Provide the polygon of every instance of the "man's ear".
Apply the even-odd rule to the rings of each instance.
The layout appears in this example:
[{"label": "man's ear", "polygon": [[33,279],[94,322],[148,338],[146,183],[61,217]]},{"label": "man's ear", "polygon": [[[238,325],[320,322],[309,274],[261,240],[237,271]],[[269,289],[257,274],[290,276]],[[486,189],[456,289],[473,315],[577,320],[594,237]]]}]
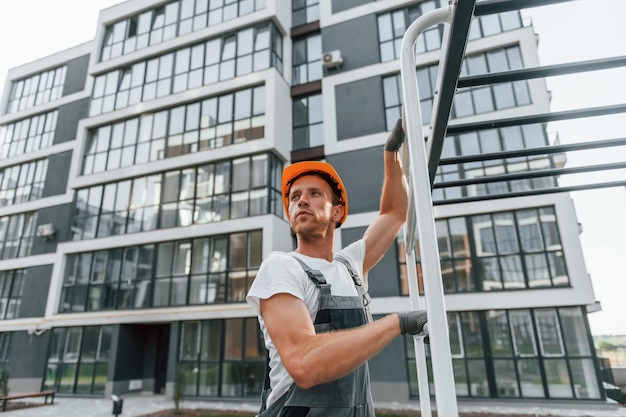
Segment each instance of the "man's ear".
[{"label": "man's ear", "polygon": [[341,204],[339,204],[334,206],[333,216],[333,220],[336,222],[339,222],[343,216],[345,208],[345,206]]}]

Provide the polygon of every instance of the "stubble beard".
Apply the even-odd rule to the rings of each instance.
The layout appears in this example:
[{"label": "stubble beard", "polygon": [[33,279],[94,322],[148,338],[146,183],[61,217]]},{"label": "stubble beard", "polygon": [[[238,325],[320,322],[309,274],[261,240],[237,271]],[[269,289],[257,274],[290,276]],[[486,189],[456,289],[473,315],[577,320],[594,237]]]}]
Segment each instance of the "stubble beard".
[{"label": "stubble beard", "polygon": [[330,226],[329,227],[330,220],[323,221],[319,219],[315,218],[305,222],[297,222],[297,221],[292,224],[292,228],[297,236],[302,239],[307,240],[311,240],[323,238],[327,236],[329,232]]}]

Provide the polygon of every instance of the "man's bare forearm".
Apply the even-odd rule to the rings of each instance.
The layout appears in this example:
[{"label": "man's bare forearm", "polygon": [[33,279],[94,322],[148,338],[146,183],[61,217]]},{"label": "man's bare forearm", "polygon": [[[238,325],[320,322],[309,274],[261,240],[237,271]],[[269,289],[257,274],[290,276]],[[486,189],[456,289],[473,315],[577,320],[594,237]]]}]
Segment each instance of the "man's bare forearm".
[{"label": "man's bare forearm", "polygon": [[385,173],[381,198],[380,214],[384,214],[393,213],[405,220],[408,207],[408,186],[404,174],[401,160],[398,152],[384,151],[384,169]]},{"label": "man's bare forearm", "polygon": [[288,358],[283,357],[285,366],[297,385],[304,389],[335,380],[348,374],[374,356],[400,334],[400,326],[397,314],[391,314],[381,319],[357,328],[311,335],[296,345],[293,352],[287,354]]}]

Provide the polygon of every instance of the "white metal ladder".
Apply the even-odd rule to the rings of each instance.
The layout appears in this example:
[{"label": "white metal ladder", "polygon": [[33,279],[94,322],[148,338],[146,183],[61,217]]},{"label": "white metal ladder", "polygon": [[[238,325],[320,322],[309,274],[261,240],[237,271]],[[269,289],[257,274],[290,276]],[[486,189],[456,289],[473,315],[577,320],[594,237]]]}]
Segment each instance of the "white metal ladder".
[{"label": "white metal ladder", "polygon": [[[420,251],[431,351],[432,370],[434,382],[436,407],[439,417],[458,417],[458,413],[447,320],[441,274],[428,168],[428,151],[424,139],[416,73],[415,47],[418,36],[432,26],[445,23],[442,51],[446,51],[449,38],[449,26],[456,8],[455,4],[442,8],[433,10],[421,16],[410,25],[404,35],[401,46],[401,72],[406,135],[403,151],[404,168],[409,186],[410,197],[408,219],[404,227],[406,259],[411,305],[414,310],[423,309],[419,296],[418,281],[415,256],[416,236],[419,240]],[[431,416],[429,385],[423,337],[415,337],[414,342],[421,412],[423,417]],[[440,84],[442,79],[440,70],[437,82],[437,91],[441,91]]]}]

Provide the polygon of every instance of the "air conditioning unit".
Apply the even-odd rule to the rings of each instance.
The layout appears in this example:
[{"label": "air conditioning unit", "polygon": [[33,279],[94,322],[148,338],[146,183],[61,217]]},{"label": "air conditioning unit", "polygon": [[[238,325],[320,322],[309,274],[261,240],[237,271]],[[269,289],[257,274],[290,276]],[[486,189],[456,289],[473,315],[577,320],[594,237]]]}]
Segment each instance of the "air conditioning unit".
[{"label": "air conditioning unit", "polygon": [[336,68],[340,66],[343,62],[343,57],[342,59],[341,51],[337,50],[332,51],[323,53],[322,58],[322,64],[325,69]]},{"label": "air conditioning unit", "polygon": [[56,231],[53,224],[51,223],[47,223],[49,224],[44,224],[40,225],[37,227],[36,236],[41,238],[45,240],[52,239],[50,238],[54,237]]}]

